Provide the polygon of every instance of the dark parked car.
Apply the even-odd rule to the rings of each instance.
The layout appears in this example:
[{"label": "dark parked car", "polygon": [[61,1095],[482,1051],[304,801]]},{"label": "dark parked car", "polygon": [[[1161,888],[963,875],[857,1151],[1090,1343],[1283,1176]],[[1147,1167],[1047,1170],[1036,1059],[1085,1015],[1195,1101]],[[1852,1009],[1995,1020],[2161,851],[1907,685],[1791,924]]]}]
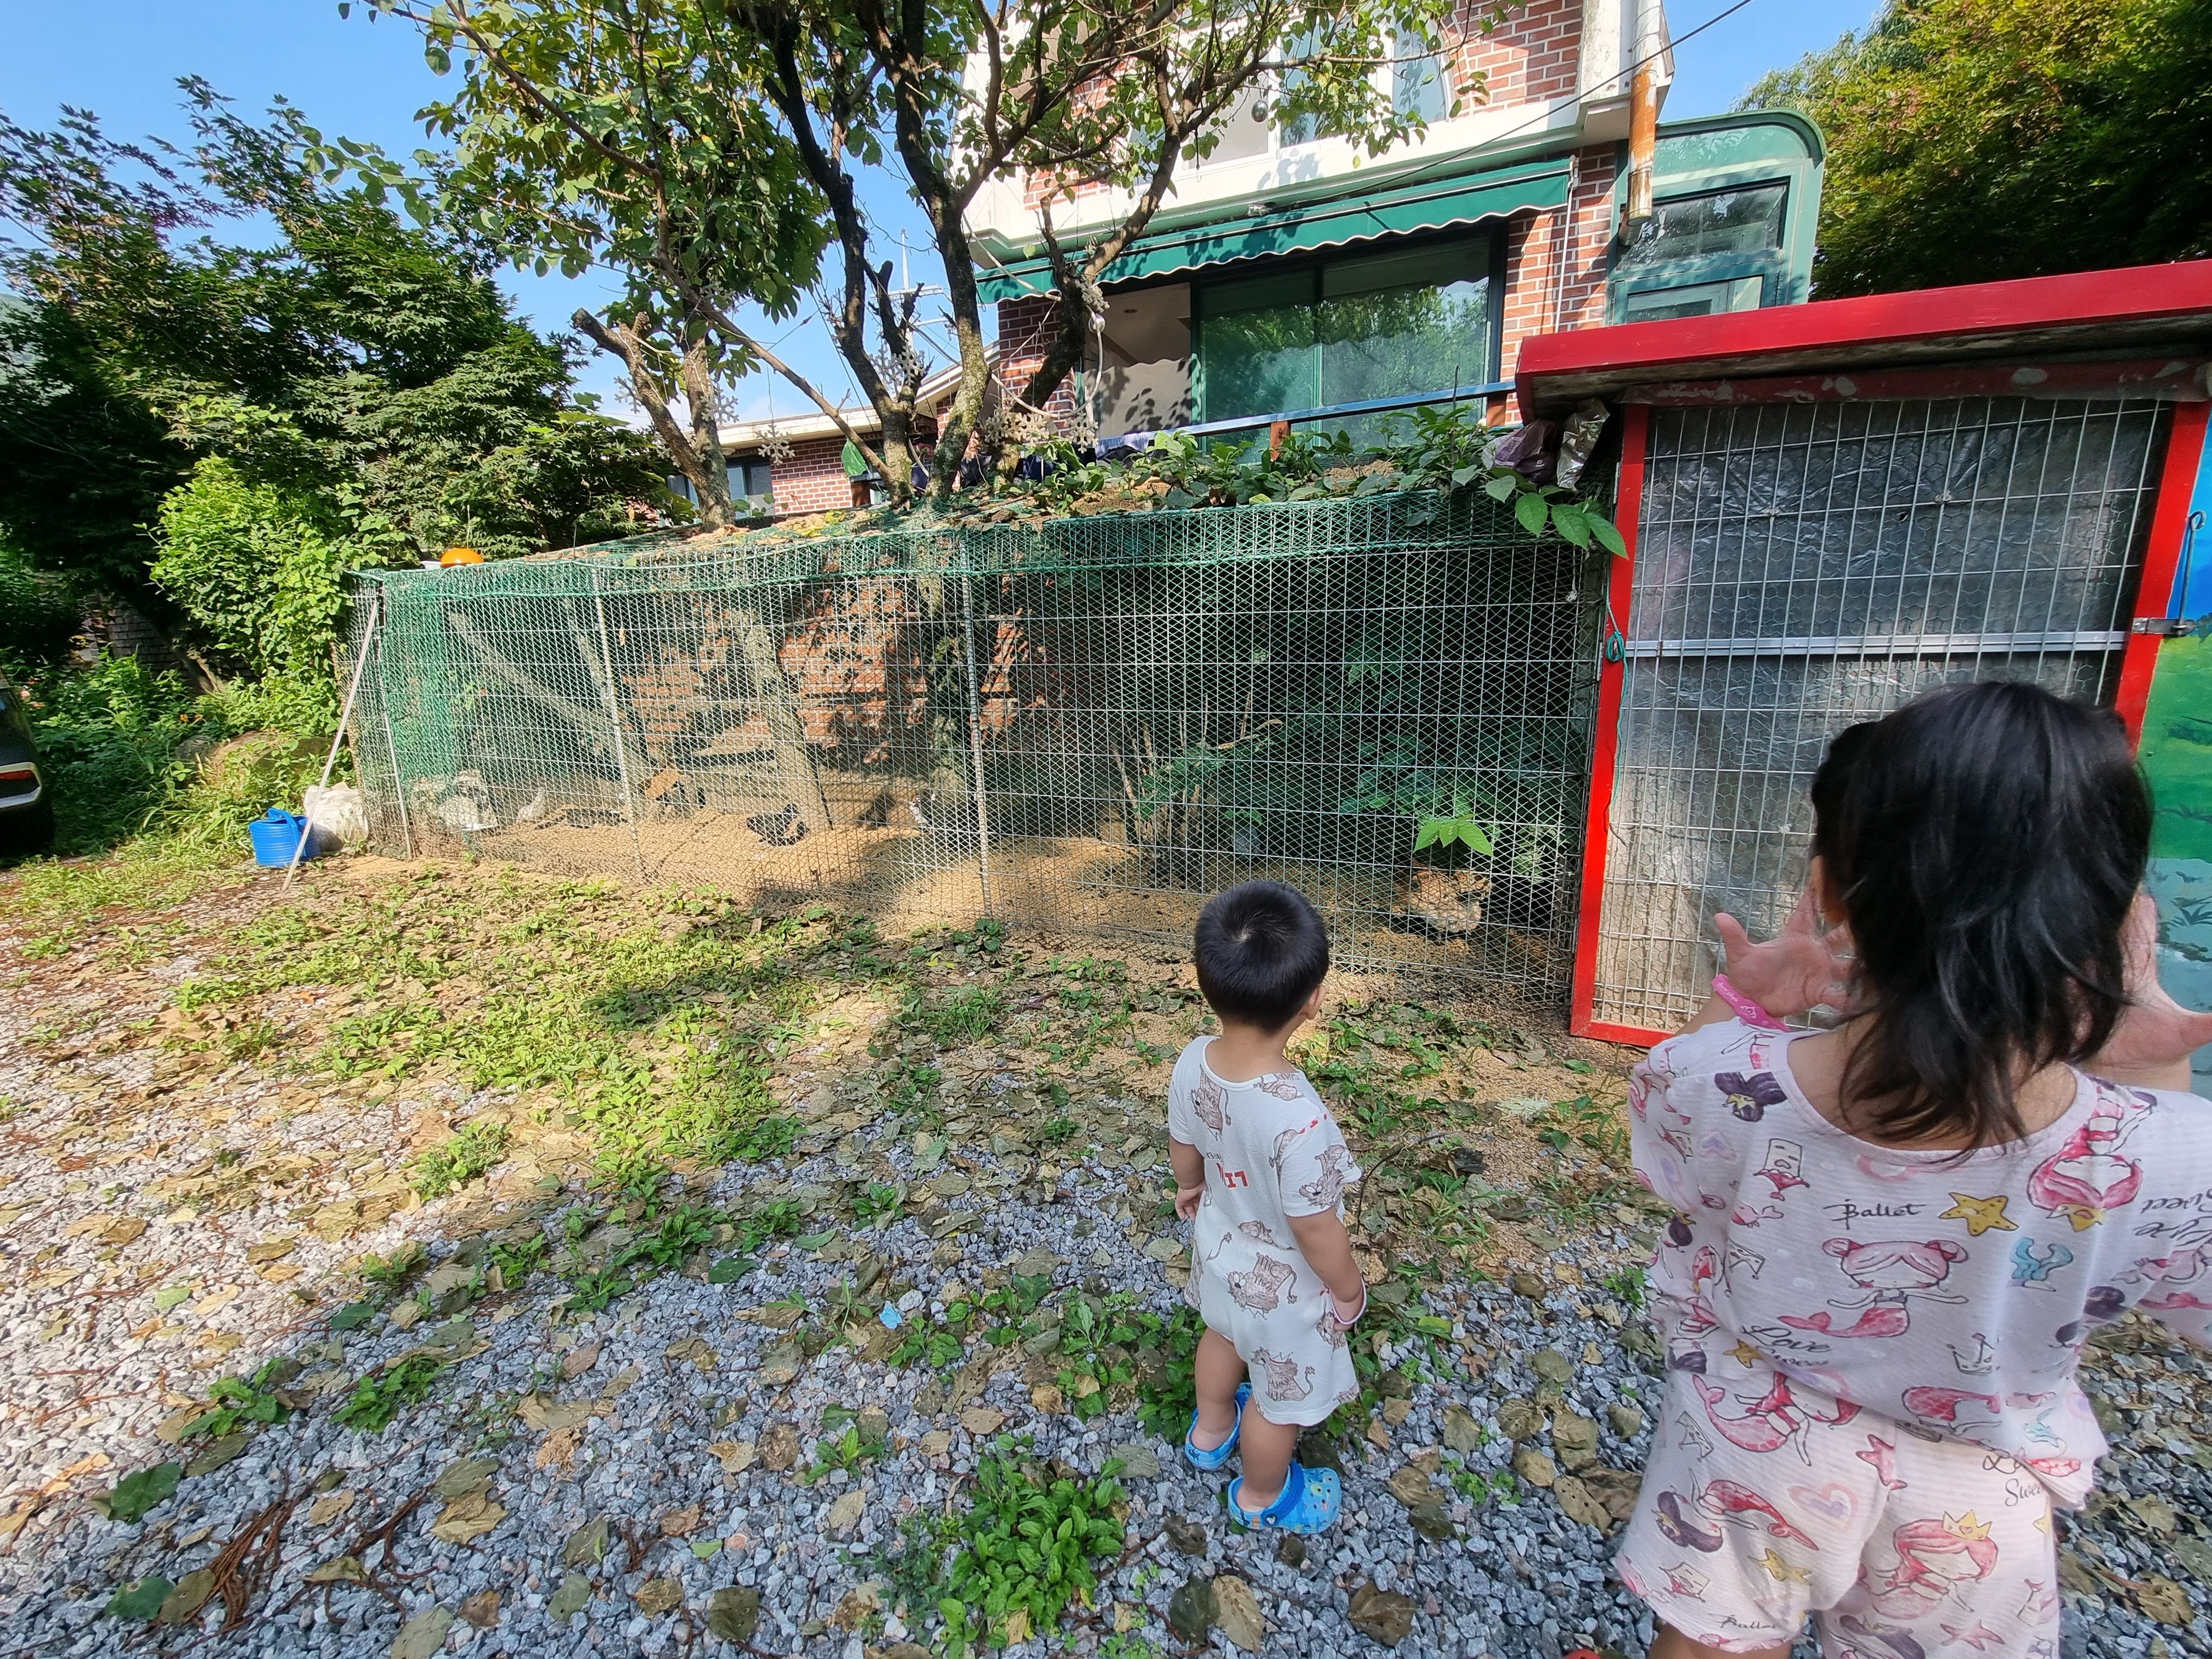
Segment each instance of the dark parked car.
[{"label": "dark parked car", "polygon": [[46,785],[29,721],[19,692],[0,671],[0,857],[32,855],[47,851],[53,841],[55,827],[52,804]]}]

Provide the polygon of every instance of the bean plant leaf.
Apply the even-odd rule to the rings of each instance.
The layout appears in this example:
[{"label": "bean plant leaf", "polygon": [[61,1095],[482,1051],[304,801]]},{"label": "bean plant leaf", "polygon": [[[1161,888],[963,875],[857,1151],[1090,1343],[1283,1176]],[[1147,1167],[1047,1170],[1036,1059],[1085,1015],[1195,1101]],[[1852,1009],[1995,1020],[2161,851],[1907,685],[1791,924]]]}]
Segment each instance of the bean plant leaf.
[{"label": "bean plant leaf", "polygon": [[1589,520],[1580,506],[1571,501],[1560,501],[1552,503],[1551,513],[1553,524],[1562,538],[1576,547],[1583,548],[1590,545],[1593,532]]},{"label": "bean plant leaf", "polygon": [[1627,555],[1627,544],[1620,532],[1609,520],[1601,514],[1584,509],[1584,516],[1593,537],[1613,556],[1622,557]]},{"label": "bean plant leaf", "polygon": [[1552,513],[1552,506],[1540,495],[1532,491],[1522,494],[1515,502],[1515,512],[1516,519],[1523,529],[1532,536],[1541,534]]}]

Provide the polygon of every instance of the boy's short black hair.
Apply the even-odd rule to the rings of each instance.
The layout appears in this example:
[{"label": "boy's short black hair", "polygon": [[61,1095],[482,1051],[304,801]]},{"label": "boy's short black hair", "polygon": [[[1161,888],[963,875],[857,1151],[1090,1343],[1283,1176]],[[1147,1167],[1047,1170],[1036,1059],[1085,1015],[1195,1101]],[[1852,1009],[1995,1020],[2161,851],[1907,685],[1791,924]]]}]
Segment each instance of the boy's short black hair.
[{"label": "boy's short black hair", "polygon": [[1194,963],[1200,988],[1218,1017],[1272,1032],[1285,1027],[1325,977],[1330,961],[1326,927],[1308,899],[1296,890],[1279,882],[1255,879],[1216,895],[1202,909],[1194,929]]}]

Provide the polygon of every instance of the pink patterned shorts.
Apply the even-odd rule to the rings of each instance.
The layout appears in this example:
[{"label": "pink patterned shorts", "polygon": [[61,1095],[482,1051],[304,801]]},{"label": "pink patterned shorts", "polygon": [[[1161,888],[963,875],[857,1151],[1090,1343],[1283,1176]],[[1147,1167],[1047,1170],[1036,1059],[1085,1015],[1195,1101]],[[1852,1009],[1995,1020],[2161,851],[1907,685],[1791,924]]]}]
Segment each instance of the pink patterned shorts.
[{"label": "pink patterned shorts", "polygon": [[1740,1653],[1790,1644],[1813,1614],[1829,1659],[2057,1659],[2060,1610],[2050,1494],[2033,1473],[2008,1455],[1959,1440],[1932,1440],[1882,1417],[1838,1411],[1834,1403],[1796,1389],[1791,1429],[1771,1445],[1746,1446],[1739,1419],[1716,1420],[1681,1373],[1671,1379],[1638,1504],[1614,1563],[1621,1582],[1671,1628],[1713,1648]]}]

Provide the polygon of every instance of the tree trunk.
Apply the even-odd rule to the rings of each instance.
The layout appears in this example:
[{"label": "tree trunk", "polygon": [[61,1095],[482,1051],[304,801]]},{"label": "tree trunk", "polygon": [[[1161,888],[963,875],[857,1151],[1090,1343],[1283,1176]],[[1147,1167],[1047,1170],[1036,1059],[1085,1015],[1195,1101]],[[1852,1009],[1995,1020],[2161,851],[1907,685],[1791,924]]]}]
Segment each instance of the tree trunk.
[{"label": "tree trunk", "polygon": [[769,729],[777,771],[789,803],[797,807],[802,821],[810,831],[826,830],[833,822],[812,750],[808,744],[799,701],[779,660],[774,632],[755,611],[744,608],[737,613],[736,629],[748,676]]},{"label": "tree trunk", "polygon": [[656,367],[649,319],[641,316],[626,324],[617,318],[605,322],[580,307],[571,319],[574,326],[625,364],[629,383],[676,471],[690,484],[702,522],[712,528],[726,527],[734,520],[726,462],[719,443],[719,407],[705,347],[704,325],[687,323],[684,348],[678,361],[678,375],[687,408],[688,423],[679,423],[671,406],[672,383]]}]

